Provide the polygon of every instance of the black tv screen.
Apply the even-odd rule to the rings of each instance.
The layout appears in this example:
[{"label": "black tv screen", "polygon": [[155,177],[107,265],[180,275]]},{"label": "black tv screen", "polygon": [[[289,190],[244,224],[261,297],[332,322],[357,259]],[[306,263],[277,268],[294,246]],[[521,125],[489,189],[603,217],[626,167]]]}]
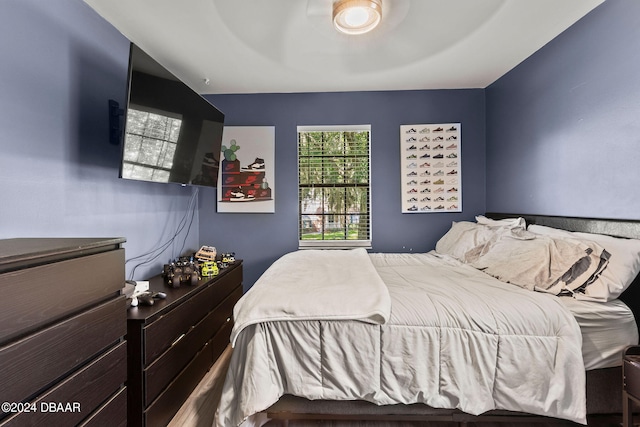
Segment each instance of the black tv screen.
[{"label": "black tv screen", "polygon": [[224,114],[205,99],[181,81],[132,42],[130,51],[128,95],[128,101],[125,113],[124,138],[120,174],[120,178],[167,183],[178,183],[184,185],[216,186],[219,166],[224,118]]}]

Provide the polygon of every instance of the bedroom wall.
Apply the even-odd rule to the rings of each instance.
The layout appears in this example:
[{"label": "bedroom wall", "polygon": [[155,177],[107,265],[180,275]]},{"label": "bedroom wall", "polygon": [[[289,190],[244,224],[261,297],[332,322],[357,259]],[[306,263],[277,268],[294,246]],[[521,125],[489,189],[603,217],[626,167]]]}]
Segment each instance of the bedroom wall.
[{"label": "bedroom wall", "polygon": [[[171,185],[126,181],[118,178],[119,147],[110,145],[108,139],[108,99],[114,99],[123,104],[125,99],[129,41],[80,0],[1,0],[0,5],[0,139],[0,180],[2,188],[2,202],[0,206],[0,238],[76,236],[97,237],[126,237],[126,259],[139,256],[167,241],[185,215],[193,189]],[[178,253],[183,244],[194,249],[198,243],[198,211],[187,235],[185,227],[177,242],[151,264],[137,268],[135,278],[142,279],[160,273],[162,264]],[[138,261],[127,263],[128,274]]]},{"label": "bedroom wall", "polygon": [[[5,0],[0,3],[0,52],[4,59],[0,68],[0,138],[3,154],[0,158],[0,177],[5,201],[0,208],[0,238],[71,236],[121,236],[126,238],[126,259],[140,257],[169,240],[187,214],[193,189],[172,185],[126,181],[118,178],[119,147],[108,144],[107,101],[112,98],[124,105],[129,41],[80,0]],[[190,226],[185,228],[172,246],[149,264],[136,268],[134,278],[143,279],[158,273],[162,264],[186,249],[196,249],[202,244],[214,244],[221,250],[233,250],[246,260],[246,280],[247,288],[279,256],[297,248],[296,125],[370,123],[372,127],[373,246],[375,251],[425,251],[431,249],[453,220],[469,219],[485,210],[485,123],[483,90],[300,94],[222,95],[210,97],[227,115],[228,125],[267,125],[276,127],[276,214],[219,214],[215,212],[216,190],[200,188],[199,207]],[[462,122],[463,213],[400,214],[399,125],[411,123]],[[128,277],[138,260],[127,263]]]},{"label": "bedroom wall", "polygon": [[[438,238],[444,234],[453,220],[469,219],[485,211],[485,141],[484,90],[466,90],[279,94],[227,95],[207,95],[209,99],[226,114],[225,124],[239,126],[275,126],[276,141],[275,214],[242,214],[216,213],[216,194],[212,191],[201,191],[200,196],[200,243],[215,245],[219,251],[235,251],[237,256],[245,260],[245,288],[250,287],[264,270],[276,259],[286,253],[297,249],[297,125],[371,124],[372,151],[372,224],[373,252],[421,252],[433,249]],[[462,165],[463,213],[401,214],[399,126],[403,124],[461,122],[462,136]]]},{"label": "bedroom wall", "polygon": [[640,219],[640,166],[640,49],[640,2],[633,0],[608,0],[517,67],[486,89],[487,111],[487,207],[489,211],[612,218]]}]

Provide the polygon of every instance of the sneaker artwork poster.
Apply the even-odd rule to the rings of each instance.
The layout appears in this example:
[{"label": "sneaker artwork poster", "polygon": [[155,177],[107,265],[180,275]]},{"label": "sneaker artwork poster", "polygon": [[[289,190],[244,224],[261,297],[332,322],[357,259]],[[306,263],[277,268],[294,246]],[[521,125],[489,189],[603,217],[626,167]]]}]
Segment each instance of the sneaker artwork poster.
[{"label": "sneaker artwork poster", "polygon": [[217,193],[217,211],[221,213],[275,213],[275,191],[274,187],[275,177],[275,126],[225,126],[223,132],[221,155]]},{"label": "sneaker artwork poster", "polygon": [[461,149],[461,128],[460,123],[440,123],[438,124],[417,124],[400,126],[401,182],[402,204],[402,213],[462,212],[461,171]]}]

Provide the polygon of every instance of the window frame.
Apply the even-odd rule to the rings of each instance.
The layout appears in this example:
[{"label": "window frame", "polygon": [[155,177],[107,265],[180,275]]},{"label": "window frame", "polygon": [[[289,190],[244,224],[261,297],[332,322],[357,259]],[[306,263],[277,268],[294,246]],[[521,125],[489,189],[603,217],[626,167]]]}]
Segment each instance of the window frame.
[{"label": "window frame", "polygon": [[[371,152],[372,136],[370,124],[362,124],[360,125],[303,125],[297,126],[296,137],[297,164],[298,218],[297,222],[298,232],[298,245],[299,249],[350,249],[359,248],[372,249],[372,214],[371,210],[372,202],[372,195],[371,188],[372,184],[371,163]],[[368,239],[364,240],[351,240],[347,239],[333,240],[313,240],[301,239],[301,228],[303,221],[301,207],[302,209],[302,201],[300,198],[300,192],[301,188],[300,181],[300,134],[307,132],[368,132],[368,201],[367,211],[369,219],[368,230]]]}]

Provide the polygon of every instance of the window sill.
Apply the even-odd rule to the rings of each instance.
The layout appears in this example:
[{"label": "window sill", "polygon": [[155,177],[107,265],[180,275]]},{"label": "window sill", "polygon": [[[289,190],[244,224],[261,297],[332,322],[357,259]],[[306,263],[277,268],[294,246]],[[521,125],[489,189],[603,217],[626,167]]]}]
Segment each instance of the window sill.
[{"label": "window sill", "polygon": [[371,241],[357,240],[339,240],[331,241],[323,240],[325,241],[312,240],[303,240],[299,242],[299,249],[354,249],[359,248],[372,249],[372,245]]}]

